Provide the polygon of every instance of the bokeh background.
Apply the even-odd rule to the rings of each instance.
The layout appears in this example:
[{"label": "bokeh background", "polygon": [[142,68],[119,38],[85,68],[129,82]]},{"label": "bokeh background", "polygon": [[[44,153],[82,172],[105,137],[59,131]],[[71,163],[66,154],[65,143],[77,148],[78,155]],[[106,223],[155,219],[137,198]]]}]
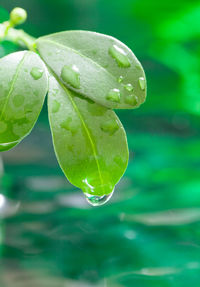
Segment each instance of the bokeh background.
[{"label": "bokeh background", "polygon": [[[144,66],[148,83],[148,96],[145,104],[137,110],[117,112],[127,132],[130,151],[130,160],[128,168],[109,203],[100,207],[92,207],[87,204],[82,193],[67,182],[58,165],[53,150],[45,106],[34,131],[18,146],[12,150],[1,154],[4,162],[4,171],[1,163],[0,216],[0,287],[89,287],[93,286],[110,287],[169,287],[200,286],[200,113],[200,1],[171,0],[165,1],[147,0],[0,0],[0,21],[8,20],[8,12],[17,5],[27,9],[29,17],[27,23],[21,27],[35,37],[59,31],[77,29],[96,31],[114,36],[130,47]],[[20,49],[11,43],[5,42],[0,44],[0,57]]]}]

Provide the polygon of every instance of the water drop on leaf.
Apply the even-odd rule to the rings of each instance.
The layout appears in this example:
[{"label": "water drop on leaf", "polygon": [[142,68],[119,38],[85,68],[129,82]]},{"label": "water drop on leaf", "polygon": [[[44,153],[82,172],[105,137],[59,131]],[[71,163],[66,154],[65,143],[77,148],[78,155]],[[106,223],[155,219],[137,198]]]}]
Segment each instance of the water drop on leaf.
[{"label": "water drop on leaf", "polygon": [[139,84],[141,89],[144,90],[145,90],[145,79],[142,77],[140,77],[139,80]]},{"label": "water drop on leaf", "polygon": [[58,101],[54,100],[52,106],[52,113],[54,113],[58,112],[60,107],[60,103]]},{"label": "water drop on leaf", "polygon": [[138,64],[136,64],[135,67],[137,70],[141,70],[141,66]]},{"label": "water drop on leaf", "polygon": [[40,79],[42,76],[44,72],[43,70],[37,67],[33,67],[30,73],[32,77],[36,80]]},{"label": "water drop on leaf", "polygon": [[125,68],[130,67],[130,62],[128,57],[125,51],[121,48],[116,45],[113,45],[113,46],[109,48],[109,53],[117,62],[118,66],[123,67]]},{"label": "water drop on leaf", "polygon": [[15,110],[14,119],[17,120],[22,120],[20,119],[24,118],[24,113],[20,108],[19,110]]},{"label": "water drop on leaf", "polygon": [[133,87],[132,84],[129,83],[129,84],[124,85],[125,89],[130,92],[133,91]]},{"label": "water drop on leaf", "polygon": [[138,97],[134,95],[129,95],[125,97],[125,101],[126,103],[131,105],[134,106],[138,104]]},{"label": "water drop on leaf", "polygon": [[23,105],[25,97],[22,95],[16,95],[15,97],[14,95],[13,102],[14,106],[17,107],[21,107],[19,106]]},{"label": "water drop on leaf", "polygon": [[121,156],[119,155],[118,155],[114,157],[114,161],[117,165],[122,166],[123,165],[123,161]]},{"label": "water drop on leaf", "polygon": [[111,89],[108,94],[106,98],[107,99],[113,102],[120,102],[120,91],[117,89]]},{"label": "water drop on leaf", "polygon": [[111,135],[113,135],[119,128],[119,126],[117,122],[112,120],[108,120],[108,121],[103,123],[101,126],[101,130]]},{"label": "water drop on leaf", "polygon": [[67,118],[66,120],[62,122],[60,126],[64,129],[71,132],[73,136],[78,130],[78,128],[76,124],[76,123],[73,122],[71,117]]},{"label": "water drop on leaf", "polygon": [[74,64],[71,68],[70,66],[65,66],[62,68],[61,75],[62,80],[67,84],[75,88],[79,89],[80,87],[80,75],[78,69]]},{"label": "water drop on leaf", "polygon": [[118,82],[121,83],[123,80],[124,79],[123,76],[121,76],[118,78]]}]

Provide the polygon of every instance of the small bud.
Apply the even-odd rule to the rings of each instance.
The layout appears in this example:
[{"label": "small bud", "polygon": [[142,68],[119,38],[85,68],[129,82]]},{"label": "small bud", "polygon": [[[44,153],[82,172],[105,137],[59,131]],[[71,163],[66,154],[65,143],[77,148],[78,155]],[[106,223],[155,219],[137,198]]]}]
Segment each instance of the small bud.
[{"label": "small bud", "polygon": [[14,26],[22,24],[26,21],[27,17],[27,13],[26,10],[17,7],[13,9],[10,14],[10,20],[11,22]]}]

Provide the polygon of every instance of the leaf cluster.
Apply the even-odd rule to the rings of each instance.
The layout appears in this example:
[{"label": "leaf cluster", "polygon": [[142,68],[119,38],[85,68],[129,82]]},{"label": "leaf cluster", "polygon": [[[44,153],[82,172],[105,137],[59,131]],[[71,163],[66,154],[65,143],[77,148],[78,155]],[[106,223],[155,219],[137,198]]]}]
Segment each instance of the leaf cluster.
[{"label": "leaf cluster", "polygon": [[59,163],[64,173],[71,183],[82,189],[87,196],[109,196],[126,169],[128,162],[128,148],[125,130],[113,109],[131,109],[139,107],[144,101],[146,96],[146,82],[144,72],[141,65],[131,50],[115,38],[101,34],[85,31],[67,31],[39,38],[35,43],[36,52],[30,51],[23,51],[10,54],[0,60],[0,151],[5,151],[14,147],[22,141],[32,130],[42,109],[46,95],[48,95],[48,113],[55,152]]}]

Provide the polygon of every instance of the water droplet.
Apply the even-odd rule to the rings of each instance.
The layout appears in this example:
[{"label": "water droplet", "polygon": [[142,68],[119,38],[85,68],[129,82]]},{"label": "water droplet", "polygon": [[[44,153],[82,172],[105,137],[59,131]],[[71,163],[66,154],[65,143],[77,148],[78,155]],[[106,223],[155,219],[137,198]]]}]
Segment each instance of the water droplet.
[{"label": "water droplet", "polygon": [[52,96],[54,97],[58,94],[59,90],[57,89],[53,89],[52,92]]},{"label": "water droplet", "polygon": [[139,63],[135,65],[135,67],[137,70],[141,70],[141,67]]},{"label": "water droplet", "polygon": [[73,119],[69,118],[68,119],[62,122],[60,126],[62,127],[60,128],[63,128],[67,130],[70,130],[70,123],[72,120]]},{"label": "water droplet", "polygon": [[123,76],[121,76],[118,78],[118,82],[121,83],[123,80],[124,79]]},{"label": "water droplet", "polygon": [[25,114],[26,118],[25,116],[26,121],[33,121],[35,119],[35,115],[34,112],[26,112],[26,116]]},{"label": "water droplet", "polygon": [[104,107],[97,104],[88,102],[87,106],[88,110],[89,111],[91,115],[99,117],[104,115],[107,111],[107,108]]},{"label": "water droplet", "polygon": [[42,76],[44,72],[43,70],[37,67],[33,67],[30,73],[32,77],[36,80],[40,79]]},{"label": "water droplet", "polygon": [[60,126],[66,130],[71,132],[73,136],[78,130],[78,127],[76,123],[72,121],[72,118],[70,117],[66,119],[66,120],[62,122]]},{"label": "water droplet", "polygon": [[144,77],[140,77],[139,80],[139,84],[141,89],[144,90],[145,90],[145,81]]},{"label": "water droplet", "polygon": [[80,87],[80,76],[78,68],[74,65],[71,67],[69,66],[65,66],[62,68],[61,75],[62,80],[67,84],[68,84],[73,87],[79,89]]},{"label": "water droplet", "polygon": [[58,112],[60,107],[60,103],[58,101],[54,100],[52,106],[52,113],[54,113]]},{"label": "water droplet", "polygon": [[114,158],[114,161],[117,165],[122,166],[123,165],[123,161],[121,156],[117,155],[119,156],[115,156]]},{"label": "water droplet", "polygon": [[125,103],[129,104],[133,106],[137,105],[138,103],[138,97],[134,95],[129,95],[125,97]]},{"label": "water droplet", "polygon": [[13,98],[13,103],[15,107],[19,107],[24,104],[24,99],[25,99],[23,95],[15,95]]},{"label": "water droplet", "polygon": [[132,84],[129,83],[129,84],[124,85],[125,89],[130,92],[133,91],[133,87]]},{"label": "water droplet", "polygon": [[113,45],[113,46],[109,48],[109,53],[117,62],[118,66],[128,68],[126,67],[130,67],[130,62],[128,57],[125,51],[121,48],[116,45]]},{"label": "water droplet", "polygon": [[120,102],[120,91],[117,89],[111,89],[106,97],[106,99],[107,99],[113,102]]},{"label": "water droplet", "polygon": [[113,190],[110,194],[101,196],[93,195],[86,193],[85,194],[86,199],[88,202],[89,203],[93,206],[100,206],[104,204],[109,201],[112,196],[114,192],[114,188]]},{"label": "water droplet", "polygon": [[119,128],[119,126],[117,122],[118,121],[116,121],[112,119],[107,121],[103,123],[102,122],[101,129],[101,130],[109,134],[109,135],[113,135]]},{"label": "water droplet", "polygon": [[70,143],[67,147],[70,152],[73,152],[74,148],[74,145],[72,143],[70,146]]},{"label": "water droplet", "polygon": [[15,110],[14,117],[17,121],[18,120],[24,118],[24,111],[20,109],[21,110]]},{"label": "water droplet", "polygon": [[4,133],[7,129],[7,124],[5,122],[1,121],[0,122],[0,133]]}]

